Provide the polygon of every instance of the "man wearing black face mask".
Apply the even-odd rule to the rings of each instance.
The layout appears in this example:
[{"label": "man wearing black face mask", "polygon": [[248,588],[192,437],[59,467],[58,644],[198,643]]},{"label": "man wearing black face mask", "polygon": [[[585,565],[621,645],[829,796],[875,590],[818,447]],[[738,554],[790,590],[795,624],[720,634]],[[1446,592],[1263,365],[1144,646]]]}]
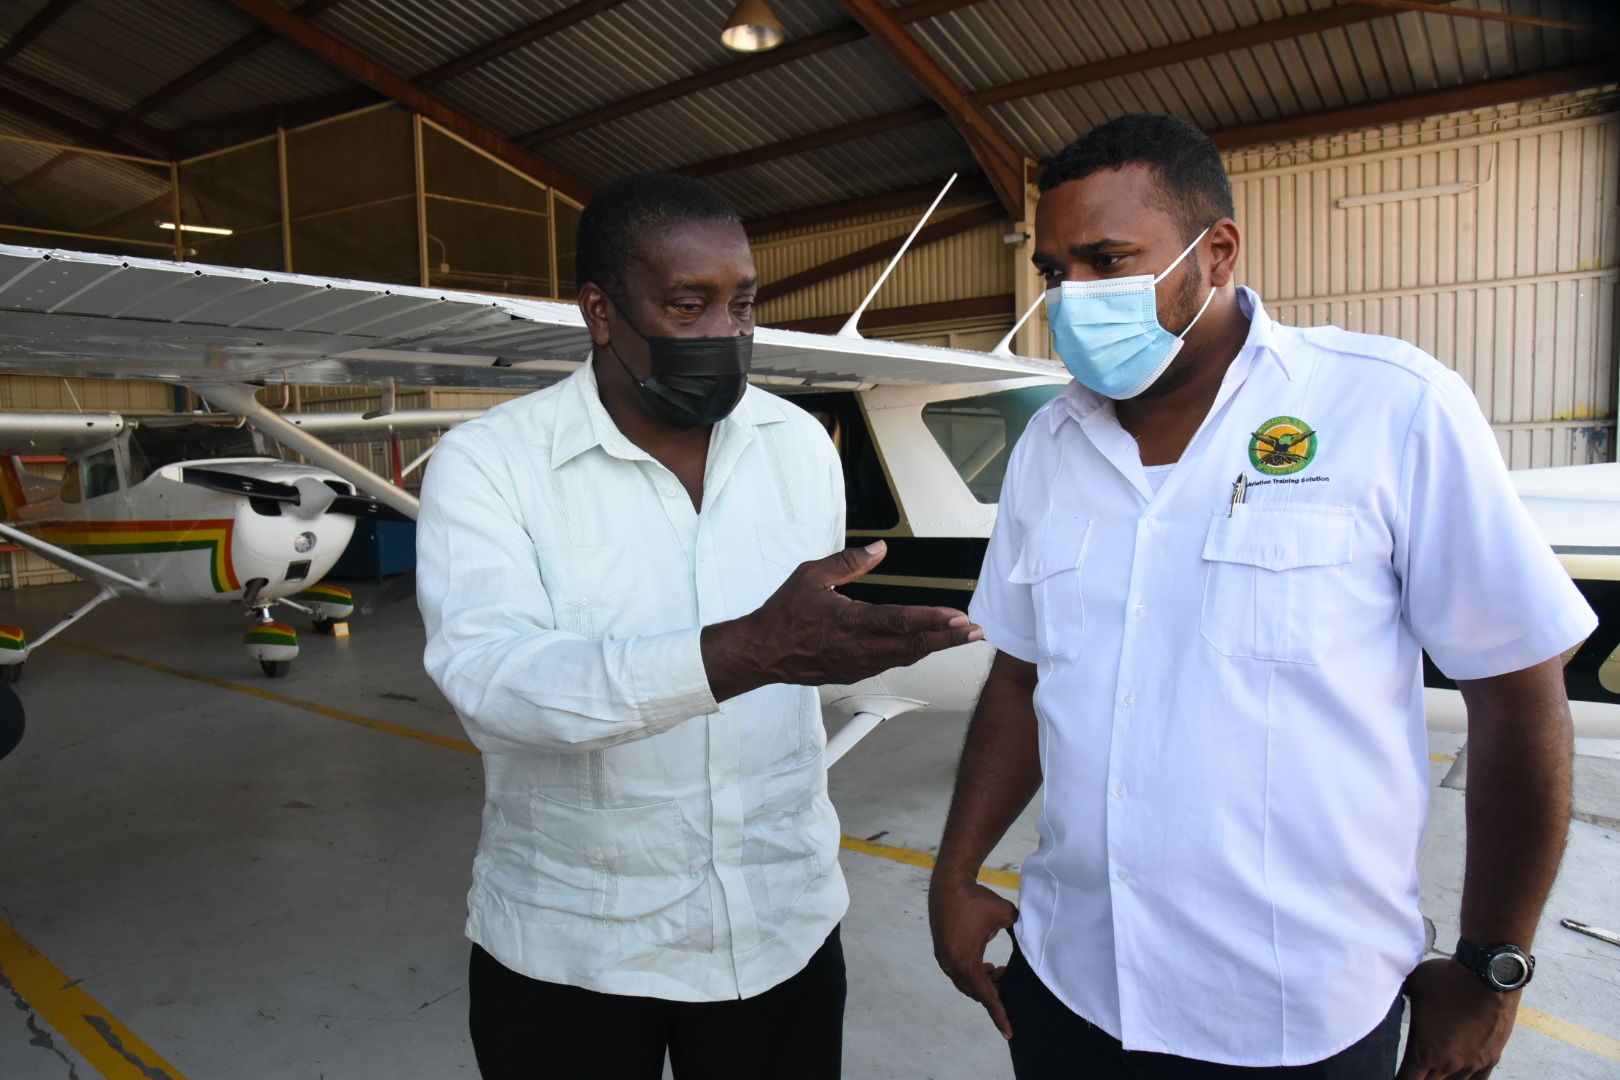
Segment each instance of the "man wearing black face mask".
[{"label": "man wearing black face mask", "polygon": [[469,904],[471,1035],[486,1080],[549,1075],[656,1080],[667,1053],[677,1077],[832,1078],[839,1074],[845,974],[837,930],[847,899],[837,861],[839,826],[827,795],[816,684],[851,682],[981,636],[960,611],[857,605],[831,590],[879,563],[883,547],[845,550],[842,474],[834,447],[808,413],[748,385],[757,276],[736,212],[714,191],[688,178],[649,173],[606,186],[583,212],[578,233],[579,304],[595,345],[592,361],[563,383],[493,410],[442,440],[424,486],[418,545],[420,601],[429,638],[425,664],[483,753],[487,807]]}]

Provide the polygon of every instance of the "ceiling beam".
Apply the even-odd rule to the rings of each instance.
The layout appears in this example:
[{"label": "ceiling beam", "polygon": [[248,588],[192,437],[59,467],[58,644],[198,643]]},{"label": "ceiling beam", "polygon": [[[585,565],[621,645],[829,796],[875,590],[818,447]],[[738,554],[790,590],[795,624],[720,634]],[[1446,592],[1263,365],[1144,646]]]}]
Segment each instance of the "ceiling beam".
[{"label": "ceiling beam", "polygon": [[[892,257],[905,241],[905,235],[898,235],[767,284],[758,290],[755,303],[765,303],[780,297]],[[927,225],[918,233],[911,251],[980,226],[1006,218],[1008,214],[998,202],[989,202]]]},{"label": "ceiling beam", "polygon": [[526,146],[534,146],[670,101],[827,50],[866,37],[864,32],[857,24],[847,24],[786,43],[773,50],[757,53],[708,69],[642,93],[630,96],[588,112],[537,129],[517,137],[516,141]]},{"label": "ceiling beam", "polygon": [[[1007,293],[939,302],[866,310],[861,317],[861,329],[868,331],[890,327],[1001,316],[1013,317],[1015,303],[1014,294]],[[763,324],[772,328],[814,333],[835,334],[849,318],[847,314],[814,317]]]},{"label": "ceiling beam", "polygon": [[1356,2],[1403,11],[1412,11],[1442,15],[1450,17],[1469,18],[1538,27],[1573,30],[1599,29],[1593,25],[1504,12],[1467,8],[1449,8],[1433,2],[1415,2],[1411,0],[1356,0]]},{"label": "ceiling beam", "polygon": [[1620,81],[1620,59],[1609,58],[1597,61],[1471,83],[1439,90],[1377,100],[1349,107],[1214,130],[1208,133],[1221,149],[1267,144],[1497,105],[1576,91]]},{"label": "ceiling beam", "polygon": [[531,154],[496,131],[417,86],[398,73],[271,0],[224,0],[353,78],[369,86],[493,156],[579,202],[589,201],[591,186]]},{"label": "ceiling beam", "polygon": [[846,124],[680,167],[673,171],[696,177],[706,176],[792,155],[925,121],[937,119],[944,115],[938,107],[927,104]]},{"label": "ceiling beam", "polygon": [[[751,238],[794,229],[806,228],[860,216],[927,205],[938,193],[944,181],[938,180],[878,194],[857,197],[746,221],[744,225]],[[982,174],[969,173],[960,176],[952,191],[953,196],[989,199],[995,196]]]},{"label": "ceiling beam", "polygon": [[47,29],[56,22],[80,0],[51,0],[24,24],[0,49],[0,64],[5,64],[25,49]]},{"label": "ceiling beam", "polygon": [[413,80],[417,86],[425,88],[451,79],[619,5],[626,0],[580,0],[580,1],[429,71]]},{"label": "ceiling beam", "polygon": [[[526,146],[538,145],[624,116],[867,37],[867,31],[858,23],[849,22],[784,44],[776,49],[731,61],[641,93],[633,95],[518,136],[515,141]],[[896,21],[907,24],[935,17],[983,0],[916,0],[888,12]]]},{"label": "ceiling beam", "polygon": [[[976,105],[987,106],[1096,82],[1356,24],[1391,15],[1389,10],[1365,4],[1343,4],[1294,16],[1268,20],[1224,32],[1194,38],[971,92],[968,96]],[[704,175],[741,166],[728,163],[731,158],[749,165],[879,131],[889,130],[932,117],[918,115],[908,109],[864,120],[861,127],[847,125],[808,134],[692,167],[705,168]]]},{"label": "ceiling beam", "polygon": [[1011,82],[973,93],[972,97],[979,105],[992,105],[1164,67],[1362,23],[1393,15],[1389,10],[1367,4],[1345,3],[1296,15],[1262,21],[1226,31],[1192,38]]},{"label": "ceiling beam", "polygon": [[960,89],[946,71],[877,0],[839,0],[843,5],[945,112],[968,145],[1008,212],[1021,218],[1025,204],[1024,158],[989,114]]},{"label": "ceiling beam", "polygon": [[[130,120],[143,116],[159,108],[242,60],[263,47],[279,40],[277,33],[261,26],[197,66],[149,94],[119,115],[115,122],[115,130]],[[311,18],[344,0],[306,0],[293,10],[302,18]]]},{"label": "ceiling beam", "polygon": [[[0,81],[34,99],[55,112],[66,115],[76,114],[87,117],[92,128],[104,127],[118,114],[110,108],[26,72],[13,68],[0,69]],[[154,156],[150,146],[167,147],[171,133],[137,122],[126,126],[121,136],[137,138],[147,144],[145,148],[124,150],[120,152],[149,156]]]}]

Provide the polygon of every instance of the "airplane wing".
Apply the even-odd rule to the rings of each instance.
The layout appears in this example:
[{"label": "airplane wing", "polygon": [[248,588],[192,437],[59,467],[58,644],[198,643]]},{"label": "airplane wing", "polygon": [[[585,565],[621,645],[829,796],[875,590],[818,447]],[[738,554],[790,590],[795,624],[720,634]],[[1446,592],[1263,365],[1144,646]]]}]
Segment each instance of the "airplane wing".
[{"label": "airplane wing", "polygon": [[119,413],[42,413],[19,411],[0,411],[0,455],[67,454],[101,443],[121,433],[127,424]]},{"label": "airplane wing", "polygon": [[[0,371],[110,378],[153,378],[192,385],[260,383],[434,385],[513,390],[535,389],[567,375],[588,357],[591,344],[580,314],[573,304],[150,259],[0,245]],[[755,379],[779,391],[799,387],[977,383],[1032,376],[1067,376],[1061,365],[1049,360],[762,328],[755,333]]]}]

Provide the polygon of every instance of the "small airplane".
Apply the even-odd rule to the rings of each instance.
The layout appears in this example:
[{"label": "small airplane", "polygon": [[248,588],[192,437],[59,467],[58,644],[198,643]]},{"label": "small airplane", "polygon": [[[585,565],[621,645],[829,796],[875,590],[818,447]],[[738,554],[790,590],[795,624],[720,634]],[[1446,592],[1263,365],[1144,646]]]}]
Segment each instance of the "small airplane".
[{"label": "small airplane", "polygon": [[[268,677],[284,676],[298,653],[297,631],[271,615],[273,606],[283,605],[309,615],[317,632],[343,635],[354,603],[348,589],[321,583],[343,552],[359,519],[410,520],[394,508],[357,492],[352,484],[326,469],[280,460],[268,440],[235,417],[210,414],[127,416],[115,414],[0,412],[0,502],[5,513],[0,535],[101,586],[96,596],[31,642],[20,627],[0,626],[0,682],[16,682],[32,651],[114,596],[137,596],[165,603],[239,602],[252,617],[243,644]],[[283,414],[306,430],[350,438],[443,430],[480,412],[436,410],[375,415],[350,413]],[[28,470],[43,448],[63,457],[59,481]]]},{"label": "small airplane", "polygon": [[[536,389],[575,371],[592,350],[581,315],[573,304],[94,254],[0,246],[0,372],[160,380],[189,387],[206,401],[412,519],[417,500],[254,398],[260,386],[337,384]],[[841,333],[828,336],[760,327],[755,333],[752,381],[793,400],[823,421],[844,463],[851,542],[885,538],[890,551],[879,571],[844,588],[855,599],[967,606],[993,524],[1008,453],[1032,414],[1070,380],[1060,363],[997,349],[985,352],[861,338],[852,328],[860,309]],[[1565,469],[1558,489],[1536,476],[1520,481],[1527,504],[1602,619],[1598,632],[1570,658],[1568,670],[1578,734],[1620,738],[1620,667],[1608,662],[1620,640],[1620,474],[1618,465]],[[917,709],[966,711],[978,693],[994,650],[980,642],[850,686],[822,688],[823,707],[851,718],[828,742],[829,764],[886,719]],[[1431,728],[1461,730],[1461,695],[1434,671],[1425,692]]]}]

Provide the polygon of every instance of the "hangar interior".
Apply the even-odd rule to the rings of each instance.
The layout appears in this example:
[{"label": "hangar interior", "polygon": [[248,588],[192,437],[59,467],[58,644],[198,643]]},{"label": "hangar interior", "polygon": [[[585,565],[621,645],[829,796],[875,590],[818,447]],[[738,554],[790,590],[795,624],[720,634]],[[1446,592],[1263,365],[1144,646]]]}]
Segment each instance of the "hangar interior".
[{"label": "hangar interior", "polygon": [[[594,187],[633,170],[667,168],[710,181],[739,207],[761,272],[760,325],[833,333],[857,305],[950,174],[960,176],[861,321],[867,336],[987,350],[1040,295],[1029,261],[1035,179],[1043,162],[1075,135],[1126,111],[1172,111],[1208,130],[1225,154],[1245,243],[1239,280],[1256,288],[1278,320],[1398,335],[1439,357],[1469,380],[1514,469],[1613,461],[1620,354],[1620,35],[1614,6],[1601,0],[803,0],[773,4],[787,36],[770,52],[732,53],[719,40],[732,0],[14,0],[0,6],[0,242],[561,300],[573,298],[573,228]],[[0,375],[0,410],[158,414],[193,410],[197,399],[166,383]],[[334,659],[305,697],[331,693],[352,715],[376,712],[378,696],[432,697],[425,679],[363,674]],[[888,779],[868,769],[841,782],[859,827],[928,851],[934,806],[925,798],[900,825],[860,792]],[[383,388],[298,385],[261,391],[271,407],[310,411],[378,409]],[[1548,1050],[1497,1075],[1604,1076],[1617,1057],[1587,1060],[1548,1037]],[[478,390],[399,388],[398,408],[485,408],[511,395]],[[7,552],[0,573],[4,587],[72,583],[74,575],[28,552]],[[340,447],[386,476],[428,448],[428,438]],[[857,1038],[864,1076],[908,1075],[874,1034]],[[410,624],[380,635],[401,652],[343,654],[416,669]],[[892,751],[945,771],[948,755],[917,737],[891,732]],[[1052,355],[1039,309],[1012,341],[1019,355]],[[384,801],[360,799],[332,822],[363,831]],[[873,1001],[928,984],[932,975],[903,966],[897,986],[870,988]],[[947,1040],[917,1051],[938,1077],[956,1074]],[[929,1024],[934,1004],[883,1013],[883,1024]],[[64,653],[58,678],[89,677],[88,653]],[[899,906],[916,900],[900,886],[867,882]],[[181,643],[199,638],[173,617],[159,623]],[[349,754],[348,733],[320,743],[321,752]],[[118,638],[110,623],[88,631],[101,648]],[[350,1024],[352,1038],[382,1044],[381,1031]],[[230,1052],[209,1050],[196,1059],[222,1070]],[[451,739],[454,716],[421,720]],[[185,667],[181,647],[149,662]],[[202,1039],[202,1019],[176,1027]]]}]

